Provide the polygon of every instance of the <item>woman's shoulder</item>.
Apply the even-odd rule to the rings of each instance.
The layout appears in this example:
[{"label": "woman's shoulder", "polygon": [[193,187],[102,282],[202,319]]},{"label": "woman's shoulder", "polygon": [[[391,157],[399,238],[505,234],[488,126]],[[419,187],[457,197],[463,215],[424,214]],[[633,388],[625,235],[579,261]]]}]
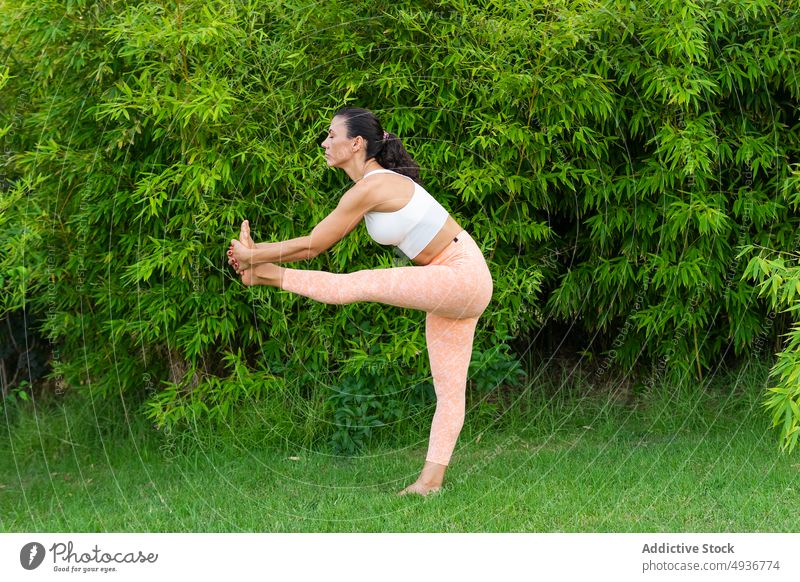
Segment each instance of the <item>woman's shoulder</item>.
[{"label": "woman's shoulder", "polygon": [[346,191],[342,198],[342,202],[346,199],[348,203],[358,207],[365,213],[370,211],[376,206],[380,204],[382,189],[378,183],[363,179],[358,181]]},{"label": "woman's shoulder", "polygon": [[396,188],[397,185],[406,183],[415,184],[414,180],[409,177],[394,171],[380,171],[365,177],[358,182],[369,187],[371,191],[377,191],[386,188]]},{"label": "woman's shoulder", "polygon": [[407,199],[414,195],[417,186],[415,182],[408,177],[398,173],[382,173],[369,176],[368,180],[363,180],[366,186],[365,195],[373,207],[385,203],[397,202],[399,198],[404,199],[407,203]]}]

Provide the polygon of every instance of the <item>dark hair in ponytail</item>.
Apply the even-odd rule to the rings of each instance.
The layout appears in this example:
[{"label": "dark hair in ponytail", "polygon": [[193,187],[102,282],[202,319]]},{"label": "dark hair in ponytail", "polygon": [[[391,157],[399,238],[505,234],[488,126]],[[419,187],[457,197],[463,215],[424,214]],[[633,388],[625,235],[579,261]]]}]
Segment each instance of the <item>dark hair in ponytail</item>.
[{"label": "dark hair in ponytail", "polygon": [[368,110],[360,108],[342,108],[333,115],[346,118],[347,137],[352,138],[359,136],[363,137],[367,143],[366,159],[374,158],[381,166],[412,178],[416,182],[421,184],[418,165],[402,145],[401,141],[395,134],[387,133],[384,139],[384,131],[376,116]]}]

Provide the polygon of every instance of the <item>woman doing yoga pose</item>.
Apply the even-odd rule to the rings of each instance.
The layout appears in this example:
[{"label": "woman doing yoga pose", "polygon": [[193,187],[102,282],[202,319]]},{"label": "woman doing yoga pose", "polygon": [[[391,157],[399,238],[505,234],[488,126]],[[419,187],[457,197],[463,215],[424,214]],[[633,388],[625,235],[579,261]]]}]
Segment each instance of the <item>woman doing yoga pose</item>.
[{"label": "woman doing yoga pose", "polygon": [[[252,243],[248,221],[243,222],[240,237],[232,243],[227,256],[245,285],[269,285],[325,303],[342,305],[360,301],[372,301],[426,312],[426,343],[437,402],[431,428],[426,461],[418,480],[398,493],[426,494],[439,490],[464,421],[466,383],[476,323],[490,302],[494,285],[488,267],[479,247],[470,236],[419,183],[419,168],[395,136],[384,131],[376,117],[365,109],[346,108],[337,112],[332,119],[327,137],[322,144],[328,166],[345,171],[355,184],[343,194],[336,208],[306,236],[275,243]],[[280,267],[272,263],[306,260],[325,252],[351,231],[363,219],[371,237],[378,243],[398,247],[415,265],[411,266],[365,270],[343,274]]]}]

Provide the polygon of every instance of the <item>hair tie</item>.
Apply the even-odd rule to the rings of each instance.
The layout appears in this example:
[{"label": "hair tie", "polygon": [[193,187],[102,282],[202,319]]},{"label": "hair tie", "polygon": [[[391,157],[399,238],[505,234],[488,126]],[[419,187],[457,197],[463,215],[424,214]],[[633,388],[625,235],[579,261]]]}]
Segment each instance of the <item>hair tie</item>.
[{"label": "hair tie", "polygon": [[383,138],[384,140],[388,139],[389,135],[388,132],[384,131],[383,134]]}]

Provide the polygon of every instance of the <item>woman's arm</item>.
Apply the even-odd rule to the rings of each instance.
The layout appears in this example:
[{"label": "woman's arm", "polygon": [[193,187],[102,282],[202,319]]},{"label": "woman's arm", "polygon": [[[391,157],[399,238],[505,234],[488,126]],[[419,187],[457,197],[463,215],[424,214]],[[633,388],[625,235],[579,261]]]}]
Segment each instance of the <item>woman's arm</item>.
[{"label": "woman's arm", "polygon": [[288,262],[311,259],[323,253],[352,231],[368,210],[367,195],[367,185],[357,184],[343,195],[337,207],[316,226],[309,235],[279,242],[269,243],[264,242],[255,244],[254,248],[249,248],[236,239],[232,241],[231,249],[242,270],[264,263]]},{"label": "woman's arm", "polygon": [[264,263],[290,262],[310,259],[318,255],[312,247],[310,236],[304,236],[284,241],[272,243],[256,243],[255,248],[250,251],[252,258],[250,262],[253,266]]}]

